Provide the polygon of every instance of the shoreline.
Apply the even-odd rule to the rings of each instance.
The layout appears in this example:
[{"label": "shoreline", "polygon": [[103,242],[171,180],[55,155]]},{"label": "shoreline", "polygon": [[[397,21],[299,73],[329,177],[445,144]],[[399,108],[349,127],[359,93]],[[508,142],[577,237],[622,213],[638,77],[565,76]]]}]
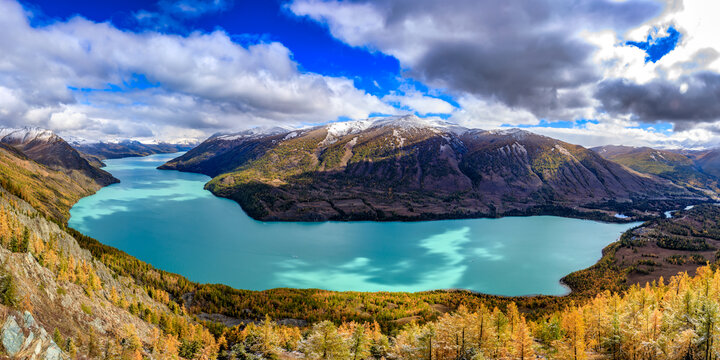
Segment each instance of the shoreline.
[{"label": "shoreline", "polygon": [[[281,305],[264,310],[274,314],[282,312],[285,307],[299,306],[302,302],[317,296],[329,296],[341,298],[375,298],[380,297],[398,300],[408,296],[419,299],[423,299],[429,304],[441,304],[453,311],[459,303],[470,301],[469,304],[483,304],[499,306],[505,306],[511,302],[516,303],[534,316],[540,316],[572,302],[584,301],[605,290],[618,291],[617,285],[626,286],[625,282],[608,282],[606,265],[609,260],[614,261],[613,255],[620,243],[621,236],[604,247],[600,259],[588,267],[574,271],[560,278],[558,282],[568,292],[561,295],[530,294],[513,296],[497,295],[464,289],[449,288],[413,292],[403,291],[378,291],[374,292],[352,291],[338,291],[315,289],[289,288],[285,287],[262,290],[245,290],[221,284],[203,283],[191,281],[182,275],[161,270],[150,264],[131,256],[123,251],[100,242],[75,229],[70,232],[81,236],[76,238],[82,247],[94,253],[99,261],[103,261],[103,254],[110,253],[129,258],[134,262],[143,264],[149,272],[158,272],[167,276],[182,279],[193,289],[205,289],[202,291],[215,291],[222,295],[238,299],[219,307],[226,310],[206,311],[208,305],[210,309],[219,309],[213,299],[204,298],[202,305],[192,305],[192,314],[207,313],[216,313],[239,319],[247,317],[241,309],[236,307],[248,306],[248,302],[253,303],[259,299],[277,302],[283,299]],[[613,270],[613,279],[619,279],[623,272]],[[557,216],[549,215],[525,214],[507,216]],[[144,279],[145,274],[129,274],[140,280]],[[257,307],[262,305],[252,305],[252,313],[260,313]],[[178,293],[173,295],[179,302],[184,293]],[[607,223],[626,223],[634,221],[616,221]],[[399,319],[385,319],[384,321],[391,323]],[[293,294],[294,298],[287,298],[288,294]],[[561,216],[569,219],[579,217]],[[598,221],[593,219],[579,218],[585,220]],[[322,309],[323,305],[318,305],[318,309]],[[80,241],[80,237],[87,239]],[[372,314],[366,316],[377,316]]]},{"label": "shoreline", "polygon": [[[488,296],[509,299],[547,297],[561,298],[571,296],[575,293],[574,287],[563,280],[574,272],[585,270],[597,264],[597,262],[592,264],[587,268],[579,269],[564,275],[558,280],[558,284],[566,290],[563,294],[537,294],[515,295],[505,295],[483,292],[470,289],[456,288],[446,288],[430,289],[419,291],[366,291],[344,290],[329,290],[317,288],[294,288],[282,287],[259,290],[252,290],[231,287],[234,289],[259,293],[282,289],[291,289],[311,291],[325,291],[335,293],[363,293],[367,294],[380,293],[409,294],[420,294],[440,291],[449,293],[456,292],[465,292],[480,296]],[[486,214],[481,214],[481,216],[452,216],[438,217],[431,219],[407,219],[359,220],[329,220],[321,222],[338,222],[342,223],[357,222],[412,222],[435,221],[466,220],[479,219],[498,219],[508,217],[520,217],[543,216],[594,221],[611,224],[627,224],[641,222],[634,218],[616,218],[611,216],[603,217],[604,218],[583,216],[583,214],[576,214],[577,216],[552,212],[527,211],[523,213],[517,212],[512,212],[496,216],[490,216]],[[242,209],[253,221],[264,222],[296,222],[292,220],[281,220],[273,221],[259,220],[253,217]],[[232,200],[218,195],[213,193],[215,197]],[[619,240],[619,238],[605,246],[611,245]],[[147,156],[160,155],[170,155],[168,154],[153,154]],[[73,229],[85,236],[80,230]],[[608,218],[613,221],[603,221]],[[133,156],[129,158],[138,158],[138,156]],[[318,221],[314,221],[309,223],[318,223]],[[67,221],[65,225],[69,227]],[[202,283],[209,285],[212,283]]]}]

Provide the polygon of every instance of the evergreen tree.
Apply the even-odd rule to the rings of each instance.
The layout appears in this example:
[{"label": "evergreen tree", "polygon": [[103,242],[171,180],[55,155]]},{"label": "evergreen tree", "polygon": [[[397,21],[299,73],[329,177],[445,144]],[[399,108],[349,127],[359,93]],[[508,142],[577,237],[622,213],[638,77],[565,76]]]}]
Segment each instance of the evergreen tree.
[{"label": "evergreen tree", "polygon": [[325,360],[329,359],[338,360],[348,359],[350,356],[349,350],[342,337],[338,334],[337,329],[333,323],[329,321],[323,321],[314,325],[310,334],[305,343],[304,350],[307,355],[312,359],[318,359]]}]

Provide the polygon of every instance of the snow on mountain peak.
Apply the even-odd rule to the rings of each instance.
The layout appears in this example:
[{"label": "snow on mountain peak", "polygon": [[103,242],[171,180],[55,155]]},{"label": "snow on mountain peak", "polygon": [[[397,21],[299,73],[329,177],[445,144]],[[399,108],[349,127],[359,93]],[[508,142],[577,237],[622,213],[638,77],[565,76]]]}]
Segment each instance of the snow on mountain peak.
[{"label": "snow on mountain peak", "polygon": [[25,127],[21,128],[0,128],[0,141],[18,143],[28,143],[35,140],[42,141],[49,141],[57,137],[55,133],[49,130],[36,127]]},{"label": "snow on mountain peak", "polygon": [[268,135],[275,135],[285,133],[293,130],[282,127],[276,126],[271,127],[265,126],[260,127],[256,127],[242,131],[233,133],[229,133],[225,134],[221,133],[213,135],[211,138],[215,138],[221,140],[230,141],[239,139],[244,138],[251,138],[263,136]]},{"label": "snow on mountain peak", "polygon": [[358,120],[332,123],[326,126],[328,133],[322,144],[326,145],[330,144],[345,136],[361,132],[371,128],[390,127],[394,128],[394,134],[398,131],[409,131],[425,129],[430,129],[437,132],[447,132],[457,134],[461,134],[468,130],[463,127],[435,118],[423,118],[413,115],[401,115],[403,116],[380,117],[376,117],[363,120]]}]

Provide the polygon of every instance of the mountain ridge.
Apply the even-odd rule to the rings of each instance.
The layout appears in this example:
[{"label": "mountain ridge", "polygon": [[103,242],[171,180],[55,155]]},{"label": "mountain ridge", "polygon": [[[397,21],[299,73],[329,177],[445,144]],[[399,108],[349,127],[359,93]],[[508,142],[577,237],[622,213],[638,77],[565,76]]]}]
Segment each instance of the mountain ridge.
[{"label": "mountain ridge", "polygon": [[31,159],[52,169],[61,171],[72,177],[77,178],[83,176],[91,178],[100,188],[120,181],[107,172],[93,165],[63,139],[52,131],[33,127],[25,127],[23,128],[0,128],[0,142],[13,147]]},{"label": "mountain ridge", "polygon": [[701,155],[714,152],[710,150],[701,152],[687,152],[675,150],[665,150],[646,147],[638,147],[611,145],[590,148],[601,156],[609,160],[614,161],[640,172],[656,175],[682,185],[702,190],[711,197],[716,197],[720,189],[719,185],[720,179],[710,171],[706,171],[697,160]]},{"label": "mountain ridge", "polygon": [[238,134],[212,137],[186,153],[158,168],[203,173],[214,178],[205,186],[216,195],[236,200],[254,219],[276,221],[292,220],[313,221],[338,220],[415,220],[533,214],[549,214],[600,218],[613,221],[611,202],[639,201],[634,217],[639,218],[651,216],[646,210],[656,211],[674,201],[702,201],[706,198],[658,177],[639,173],[608,160],[585,148],[519,129],[493,130],[468,129],[440,120],[403,116],[353,121],[284,132]]},{"label": "mountain ridge", "polygon": [[114,159],[128,157],[141,157],[156,154],[174,153],[191,150],[193,146],[189,144],[155,143],[144,143],[133,140],[125,140],[117,142],[107,142],[83,143],[75,142],[70,145],[83,154],[87,155],[100,161],[107,159]]}]

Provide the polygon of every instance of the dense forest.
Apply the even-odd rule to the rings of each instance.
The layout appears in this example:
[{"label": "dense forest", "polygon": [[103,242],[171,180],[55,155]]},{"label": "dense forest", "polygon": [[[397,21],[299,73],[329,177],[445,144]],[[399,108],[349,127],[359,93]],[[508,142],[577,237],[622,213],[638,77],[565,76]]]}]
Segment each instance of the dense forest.
[{"label": "dense forest", "polygon": [[513,302],[502,309],[482,304],[471,311],[464,307],[425,324],[410,323],[392,336],[383,335],[376,323],[346,322],[337,325],[329,321],[320,322],[303,331],[293,327],[279,326],[268,317],[260,324],[226,330],[221,337],[221,358],[263,359],[283,357],[320,359],[532,359],[537,357],[575,360],[595,358],[630,359],[717,359],[720,353],[720,272],[713,267],[706,266],[699,269],[696,277],[681,274],[672,278],[666,284],[663,279],[643,288],[636,286],[621,294],[604,292],[582,305],[571,304],[560,311],[552,313],[534,321],[529,321]]}]

